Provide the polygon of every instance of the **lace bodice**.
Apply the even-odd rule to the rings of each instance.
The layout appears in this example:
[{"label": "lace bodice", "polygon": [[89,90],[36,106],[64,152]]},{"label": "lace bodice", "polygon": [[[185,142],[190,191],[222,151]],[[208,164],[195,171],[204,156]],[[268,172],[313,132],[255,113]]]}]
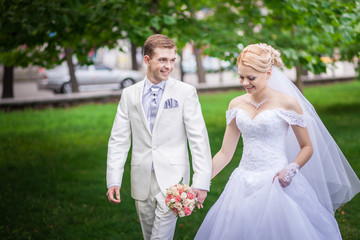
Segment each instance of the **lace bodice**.
[{"label": "lace bodice", "polygon": [[239,167],[249,170],[258,170],[262,171],[271,170],[279,170],[289,163],[286,157],[285,144],[286,136],[289,130],[289,125],[297,125],[302,127],[306,127],[306,123],[304,115],[300,115],[291,110],[285,110],[280,108],[265,110],[256,115],[254,119],[251,119],[247,113],[243,109],[235,108],[226,112],[226,120],[228,125],[235,118],[237,127],[238,127],[242,134],[244,147],[242,156]]}]

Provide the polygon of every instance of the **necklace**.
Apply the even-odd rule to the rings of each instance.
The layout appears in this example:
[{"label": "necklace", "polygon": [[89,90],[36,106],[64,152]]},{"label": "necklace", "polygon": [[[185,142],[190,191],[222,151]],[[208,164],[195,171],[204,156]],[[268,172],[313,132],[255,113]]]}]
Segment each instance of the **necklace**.
[{"label": "necklace", "polygon": [[251,99],[250,103],[258,110],[262,105],[266,103],[270,95],[271,91],[270,92],[267,96],[266,96],[264,100],[259,103],[256,103]]}]

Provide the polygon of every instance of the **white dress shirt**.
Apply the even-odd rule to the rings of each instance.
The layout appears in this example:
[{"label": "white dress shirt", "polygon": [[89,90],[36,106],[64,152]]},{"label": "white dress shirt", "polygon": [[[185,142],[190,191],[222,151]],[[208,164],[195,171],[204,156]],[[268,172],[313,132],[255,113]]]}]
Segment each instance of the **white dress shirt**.
[{"label": "white dress shirt", "polygon": [[[147,118],[148,123],[150,124],[150,106],[152,98],[151,91],[151,87],[156,84],[154,84],[150,82],[147,78],[145,78],[144,85],[143,95],[142,100],[143,107]],[[165,87],[166,81],[163,81],[156,85],[157,86],[159,87],[159,92],[157,96],[156,97],[156,103],[157,101],[158,105],[161,100]]]}]

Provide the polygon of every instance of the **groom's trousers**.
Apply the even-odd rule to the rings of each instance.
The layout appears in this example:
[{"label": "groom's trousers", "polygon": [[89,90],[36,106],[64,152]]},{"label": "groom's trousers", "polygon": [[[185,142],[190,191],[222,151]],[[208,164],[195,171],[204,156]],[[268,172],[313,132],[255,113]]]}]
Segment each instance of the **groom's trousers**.
[{"label": "groom's trousers", "polygon": [[176,225],[177,217],[171,213],[168,209],[165,203],[165,198],[161,191],[157,182],[156,177],[154,171],[152,171],[151,181],[149,194],[147,198],[143,201],[135,200],[136,208],[142,228],[142,232],[145,240],[152,240],[159,239],[164,240],[169,239],[169,240],[173,239],[174,234]]}]

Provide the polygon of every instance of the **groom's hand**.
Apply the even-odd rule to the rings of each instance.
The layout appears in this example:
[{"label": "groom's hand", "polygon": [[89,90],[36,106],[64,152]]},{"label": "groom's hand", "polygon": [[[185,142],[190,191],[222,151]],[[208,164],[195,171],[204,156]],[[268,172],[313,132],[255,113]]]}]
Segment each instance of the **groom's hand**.
[{"label": "groom's hand", "polygon": [[[120,187],[118,186],[113,186],[109,188],[106,194],[106,195],[111,203],[116,204],[120,203],[121,202],[120,195]],[[115,194],[116,198],[114,196]]]},{"label": "groom's hand", "polygon": [[207,196],[207,191],[205,190],[195,189],[191,189],[193,190],[195,199],[197,199],[197,203],[198,203],[197,205],[198,209],[203,208],[203,204],[205,200],[205,199]]}]

